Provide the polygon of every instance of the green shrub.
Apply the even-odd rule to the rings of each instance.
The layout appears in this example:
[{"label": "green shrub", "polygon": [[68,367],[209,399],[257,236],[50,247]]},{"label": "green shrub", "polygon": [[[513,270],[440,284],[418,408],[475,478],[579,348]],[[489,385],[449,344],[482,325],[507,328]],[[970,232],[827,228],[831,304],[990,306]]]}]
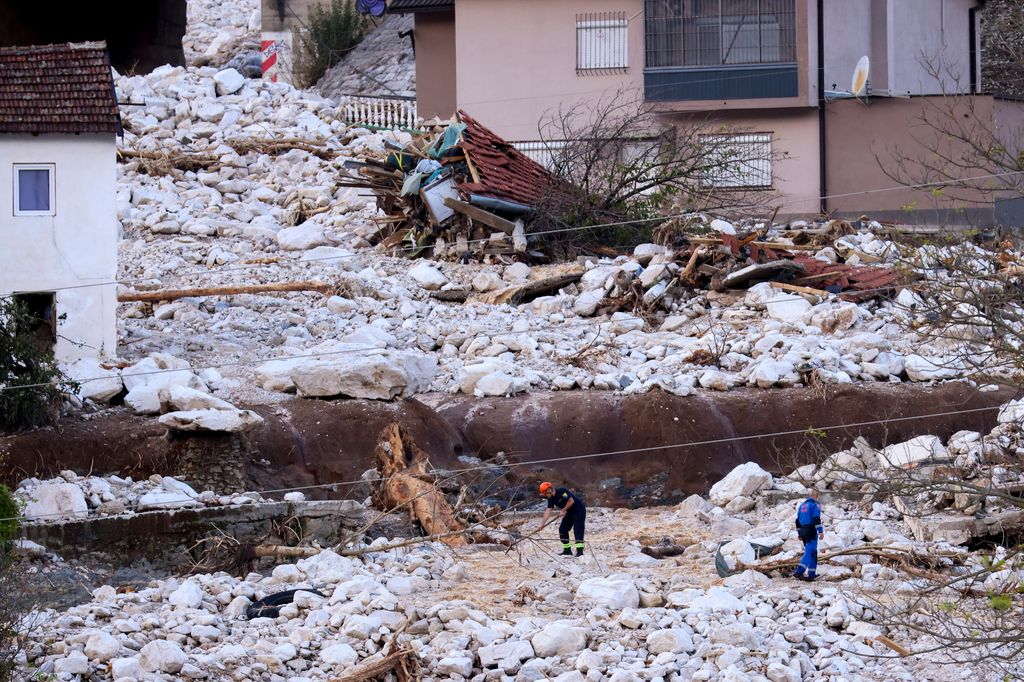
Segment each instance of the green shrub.
[{"label": "green shrub", "polygon": [[295,73],[300,86],[305,87],[315,85],[328,69],[342,58],[361,41],[368,28],[368,20],[356,11],[352,0],[331,0],[313,6],[309,14],[307,30],[296,33],[294,42],[296,66]]},{"label": "green shrub", "polygon": [[8,487],[0,483],[0,552],[14,539],[19,525],[18,518],[20,511],[19,507],[11,492]]},{"label": "green shrub", "polygon": [[[44,347],[30,331],[38,323],[18,300],[10,298],[0,300],[0,387],[8,387],[0,392],[0,428],[26,428],[50,422],[55,418],[61,401],[61,393],[74,390],[78,387],[66,379],[55,361],[52,347]],[[28,384],[30,388],[15,388]]]}]

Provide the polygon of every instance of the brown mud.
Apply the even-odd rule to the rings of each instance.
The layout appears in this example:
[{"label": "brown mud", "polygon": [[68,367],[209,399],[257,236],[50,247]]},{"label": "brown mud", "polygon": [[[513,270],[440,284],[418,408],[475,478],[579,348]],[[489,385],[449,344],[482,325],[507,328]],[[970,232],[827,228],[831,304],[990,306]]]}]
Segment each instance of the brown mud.
[{"label": "brown mud", "polygon": [[[459,455],[472,455],[488,461],[503,451],[507,461],[523,463],[509,470],[502,488],[543,477],[585,489],[588,503],[631,506],[674,501],[690,493],[703,492],[738,463],[753,460],[772,470],[789,472],[796,465],[849,446],[858,435],[877,446],[929,433],[945,439],[962,428],[986,432],[995,425],[996,409],[962,413],[966,410],[999,406],[1014,396],[1010,389],[982,393],[965,383],[952,382],[935,386],[882,384],[845,386],[822,391],[807,389],[769,390],[747,389],[680,397],[656,391],[630,397],[606,392],[549,392],[505,398],[480,398],[436,394],[398,402],[297,399],[278,404],[252,407],[267,420],[261,428],[245,436],[244,479],[250,489],[265,490],[357,480],[374,465],[373,452],[383,428],[394,420],[405,427],[437,468],[466,468]],[[0,436],[3,481],[13,485],[26,476],[50,477],[65,469],[101,475],[113,473],[140,478],[178,471],[177,450],[158,421],[114,409],[99,414],[68,418],[53,427]],[[370,490],[366,483],[310,492],[310,497],[365,497]],[[541,461],[596,453],[617,453],[552,462]],[[219,467],[212,449],[210,470]]]}]

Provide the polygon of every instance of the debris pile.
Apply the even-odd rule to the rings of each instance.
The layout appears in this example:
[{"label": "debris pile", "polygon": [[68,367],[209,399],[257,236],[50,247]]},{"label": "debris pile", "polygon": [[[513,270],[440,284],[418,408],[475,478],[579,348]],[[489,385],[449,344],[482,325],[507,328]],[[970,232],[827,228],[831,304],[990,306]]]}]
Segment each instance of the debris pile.
[{"label": "debris pile", "polygon": [[94,515],[110,516],[155,510],[164,510],[214,506],[248,505],[267,501],[259,493],[249,492],[237,494],[221,495],[209,490],[198,492],[186,483],[171,476],[152,475],[148,480],[134,481],[130,477],[108,476],[80,476],[71,471],[62,471],[59,477],[43,480],[32,478],[23,480],[14,492],[15,498],[24,504],[24,518],[28,523],[54,523],[62,519],[81,519]]},{"label": "debris pile", "polygon": [[438,259],[489,259],[493,262],[509,262],[513,259],[541,258],[542,254],[528,250],[525,220],[537,204],[558,183],[547,170],[460,110],[453,122],[417,136],[403,146],[387,144],[385,153],[376,157],[368,155],[348,165],[358,167],[358,173],[339,182],[343,186],[372,190],[384,217],[374,219],[380,223],[379,233],[370,241],[396,253],[414,257],[426,252]]}]

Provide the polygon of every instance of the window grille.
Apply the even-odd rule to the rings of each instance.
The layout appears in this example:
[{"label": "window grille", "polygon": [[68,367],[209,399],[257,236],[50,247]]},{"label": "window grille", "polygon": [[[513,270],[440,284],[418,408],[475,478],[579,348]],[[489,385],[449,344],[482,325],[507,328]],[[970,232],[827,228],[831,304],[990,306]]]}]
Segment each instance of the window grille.
[{"label": "window grille", "polygon": [[754,133],[752,134],[718,135],[701,135],[698,140],[705,148],[707,163],[710,167],[702,176],[702,185],[708,187],[745,189],[768,188],[772,187],[772,133]]},{"label": "window grille", "polygon": [[577,73],[581,75],[598,75],[625,72],[628,66],[628,23],[625,12],[601,12],[576,14],[576,35]]},{"label": "window grille", "polygon": [[786,63],[796,62],[796,23],[795,0],[645,0],[645,47],[647,67],[691,67],[748,64]]}]

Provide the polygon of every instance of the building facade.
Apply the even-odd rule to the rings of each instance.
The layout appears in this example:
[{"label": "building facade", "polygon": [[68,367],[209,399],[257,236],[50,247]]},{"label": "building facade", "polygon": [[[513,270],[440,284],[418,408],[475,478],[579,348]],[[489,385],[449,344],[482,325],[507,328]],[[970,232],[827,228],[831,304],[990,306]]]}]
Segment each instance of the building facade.
[{"label": "building facade", "polygon": [[0,296],[18,298],[34,316],[38,338],[52,344],[58,359],[65,362],[83,357],[113,356],[116,351],[116,285],[118,225],[115,204],[116,159],[114,138],[122,130],[107,51],[102,42],[25,47],[0,48],[0,170]]},{"label": "building facade", "polygon": [[[629,96],[649,104],[675,125],[728,126],[762,144],[771,158],[769,188],[782,196],[782,214],[809,214],[823,211],[870,212],[881,217],[904,218],[908,205],[973,222],[991,221],[993,203],[936,205],[933,192],[896,189],[884,166],[891,145],[905,143],[930,98],[980,93],[979,0],[562,0],[392,0],[391,11],[415,13],[418,109],[421,116],[447,116],[462,108],[509,140],[521,143],[548,137],[537,128],[551,112],[580,103],[592,107],[610,96]],[[854,71],[863,56],[870,61],[867,96],[855,98],[849,93]],[[989,101],[988,110],[1016,108],[1018,104]],[[869,191],[855,198],[844,196],[860,190]]]}]

